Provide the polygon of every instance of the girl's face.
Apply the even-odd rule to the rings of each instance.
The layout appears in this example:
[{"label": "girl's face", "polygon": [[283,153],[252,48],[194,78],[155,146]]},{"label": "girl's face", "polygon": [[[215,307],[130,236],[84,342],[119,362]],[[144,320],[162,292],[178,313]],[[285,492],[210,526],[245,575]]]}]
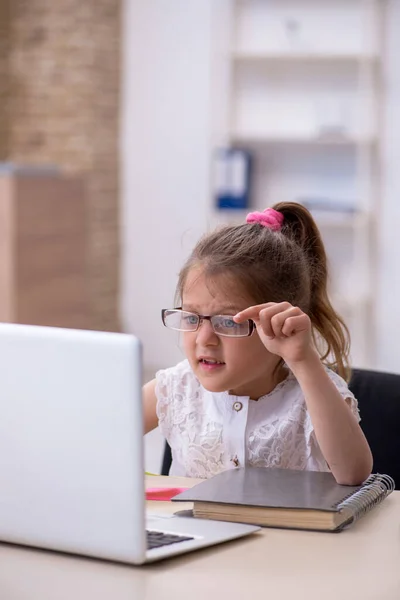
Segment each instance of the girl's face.
[{"label": "girl's face", "polygon": [[[196,332],[186,332],[182,333],[184,350],[194,373],[205,389],[214,392],[228,391],[233,395],[250,397],[255,400],[272,390],[277,381],[277,375],[273,372],[280,359],[267,351],[256,331],[249,337],[236,338],[217,336],[208,320],[204,320]],[[207,316],[220,315],[233,315],[255,303],[251,298],[240,294],[234,280],[227,283],[227,278],[215,277],[211,280],[206,278],[200,268],[194,268],[189,272],[182,294],[182,306],[184,310]],[[211,364],[206,361],[217,361],[217,364]]]}]

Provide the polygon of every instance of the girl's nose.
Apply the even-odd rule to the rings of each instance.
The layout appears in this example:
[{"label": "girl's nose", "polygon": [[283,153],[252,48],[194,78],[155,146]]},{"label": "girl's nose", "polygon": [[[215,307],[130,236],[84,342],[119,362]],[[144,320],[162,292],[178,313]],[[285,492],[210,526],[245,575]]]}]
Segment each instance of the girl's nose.
[{"label": "girl's nose", "polygon": [[197,344],[205,346],[210,345],[216,345],[219,343],[219,339],[218,335],[214,331],[211,322],[208,320],[204,319],[200,324],[199,328],[197,332]]}]

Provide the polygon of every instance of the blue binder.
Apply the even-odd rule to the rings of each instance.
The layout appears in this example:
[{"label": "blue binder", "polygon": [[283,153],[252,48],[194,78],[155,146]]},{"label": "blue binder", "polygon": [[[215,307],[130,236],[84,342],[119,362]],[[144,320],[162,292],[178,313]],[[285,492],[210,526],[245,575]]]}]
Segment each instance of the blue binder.
[{"label": "blue binder", "polygon": [[223,148],[217,150],[215,155],[214,172],[215,177],[214,182],[214,194],[215,204],[218,209],[244,209],[249,207],[250,201],[250,192],[251,170],[252,158],[250,153],[246,150],[239,148]]}]

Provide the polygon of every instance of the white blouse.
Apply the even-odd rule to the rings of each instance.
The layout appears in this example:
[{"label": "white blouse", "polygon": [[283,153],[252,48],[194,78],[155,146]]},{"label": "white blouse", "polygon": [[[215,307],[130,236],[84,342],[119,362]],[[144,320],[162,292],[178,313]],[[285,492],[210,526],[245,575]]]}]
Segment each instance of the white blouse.
[{"label": "white blouse", "polygon": [[[157,414],[161,431],[171,447],[172,455],[171,475],[207,478],[227,469],[245,465],[321,471],[329,470],[316,439],[302,390],[293,374],[289,371],[286,379],[277,385],[273,391],[256,401],[244,396],[235,396],[226,392],[216,393],[208,391],[201,385],[191,369],[188,361],[184,360],[174,367],[159,371],[156,375]],[[330,369],[326,370],[344,399],[350,399],[352,413],[360,420],[357,401],[344,380]]]}]

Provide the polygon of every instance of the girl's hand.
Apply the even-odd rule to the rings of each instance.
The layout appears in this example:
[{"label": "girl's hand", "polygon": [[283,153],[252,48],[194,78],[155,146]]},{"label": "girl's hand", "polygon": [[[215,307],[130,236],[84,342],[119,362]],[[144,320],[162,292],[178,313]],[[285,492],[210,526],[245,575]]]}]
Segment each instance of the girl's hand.
[{"label": "girl's hand", "polygon": [[269,303],[252,306],[234,315],[234,321],[239,323],[249,319],[254,320],[259,337],[268,351],[281,357],[289,366],[295,363],[302,362],[315,353],[312,339],[310,318],[299,308],[293,306],[287,302],[275,303]]}]

